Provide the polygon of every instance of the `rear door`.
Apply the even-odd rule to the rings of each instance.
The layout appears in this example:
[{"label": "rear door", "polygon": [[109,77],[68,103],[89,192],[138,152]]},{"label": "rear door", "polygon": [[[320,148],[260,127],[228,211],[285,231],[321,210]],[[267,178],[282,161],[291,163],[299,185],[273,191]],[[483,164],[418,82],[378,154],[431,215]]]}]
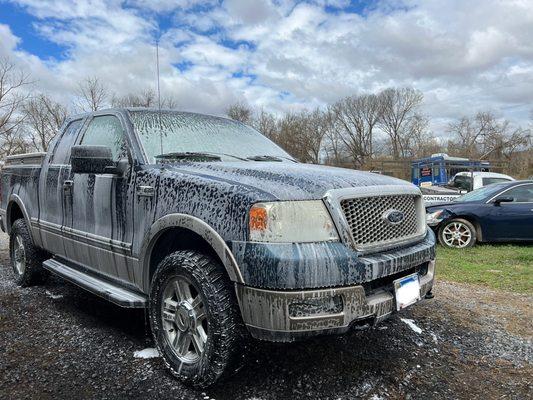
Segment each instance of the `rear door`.
[{"label": "rear door", "polygon": [[83,123],[82,118],[68,122],[60,137],[52,146],[52,148],[43,164],[39,185],[39,221],[38,223],[41,246],[45,249],[56,255],[65,256],[66,252],[62,236],[62,229],[65,223],[65,220],[71,212],[68,185],[71,173],[70,162],[70,150],[72,145],[76,142]]},{"label": "rear door", "polygon": [[509,197],[513,198],[513,202],[503,202],[498,206],[493,205],[492,220],[494,227],[493,231],[495,240],[533,240],[533,184],[521,184],[513,187],[499,194],[492,202],[502,197]]}]

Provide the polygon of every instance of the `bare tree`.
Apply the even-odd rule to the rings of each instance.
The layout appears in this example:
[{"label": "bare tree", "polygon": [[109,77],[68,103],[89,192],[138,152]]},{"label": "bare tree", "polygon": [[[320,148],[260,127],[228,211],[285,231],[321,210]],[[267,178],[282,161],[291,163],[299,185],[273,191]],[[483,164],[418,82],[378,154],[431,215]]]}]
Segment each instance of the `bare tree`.
[{"label": "bare tree", "polygon": [[177,99],[174,97],[170,96],[168,97],[164,97],[161,101],[161,107],[168,109],[177,109],[179,105],[179,103]]},{"label": "bare tree", "polygon": [[263,108],[257,115],[257,116],[253,118],[252,125],[253,127],[264,135],[274,141],[278,132],[278,124],[275,116],[272,113],[266,112]]},{"label": "bare tree", "polygon": [[283,115],[278,122],[278,128],[276,134],[273,138],[275,142],[289,153],[301,161],[305,158],[305,152],[301,150],[303,147],[300,142],[299,134],[301,126],[299,118],[297,114],[292,112],[288,112]]},{"label": "bare tree", "polygon": [[308,113],[306,112],[302,113],[301,117],[303,120],[301,136],[303,137],[307,155],[306,159],[310,162],[315,163],[319,163],[324,140],[327,134],[333,127],[330,119],[330,115],[327,111],[323,111],[319,109],[315,109],[314,111]]},{"label": "bare tree", "polygon": [[406,125],[406,129],[409,134],[404,136],[402,142],[402,146],[403,156],[410,158],[427,156],[429,154],[442,152],[443,148],[437,141],[433,135],[428,129],[429,122],[428,118],[416,112],[408,121]]},{"label": "bare tree", "polygon": [[379,95],[381,106],[381,116],[379,120],[379,126],[389,137],[393,158],[398,159],[407,157],[410,153],[408,148],[413,133],[412,128],[413,118],[416,118],[416,111],[423,99],[423,94],[419,91],[412,88],[390,88],[381,92]]},{"label": "bare tree", "polygon": [[107,102],[108,96],[107,90],[97,77],[87,77],[78,87],[77,94],[78,98],[76,104],[77,108],[83,111],[96,111],[99,109],[104,108]]},{"label": "bare tree", "polygon": [[492,112],[484,111],[470,117],[462,117],[457,121],[449,124],[448,130],[452,137],[448,144],[448,153],[479,159],[487,159],[504,162],[507,166],[506,172],[520,176],[527,176],[528,164],[527,159],[530,158],[532,145],[531,138],[531,130],[514,125],[509,121],[496,118]]},{"label": "bare tree", "polygon": [[465,155],[471,158],[485,158],[490,156],[492,159],[499,160],[506,158],[509,159],[516,150],[527,146],[530,139],[530,130],[519,127],[513,127],[509,120],[498,120],[493,113],[488,111],[478,113],[472,117],[461,117],[458,121],[450,123],[448,127],[448,131],[453,137],[449,145],[451,152]]},{"label": "bare tree", "polygon": [[[130,107],[155,108],[159,107],[157,95],[153,89],[146,89],[138,93],[131,93],[121,96],[114,94],[111,98],[111,106],[119,108]],[[173,109],[177,108],[178,104],[177,100],[172,97],[165,97],[161,99],[161,107],[167,109]]]},{"label": "bare tree", "polygon": [[24,101],[28,98],[28,94],[24,93],[23,88],[30,83],[28,75],[21,70],[17,68],[13,62],[6,58],[0,59],[0,142],[0,156],[4,157],[11,154],[24,152],[28,149],[20,128],[24,120],[21,110]]},{"label": "bare tree", "polygon": [[477,158],[481,157],[483,153],[487,151],[486,142],[487,137],[501,130],[497,120],[493,113],[489,112],[479,112],[473,117],[462,116],[458,121],[453,122],[448,125],[448,132],[455,137],[450,144],[453,152],[461,153],[470,158]]},{"label": "bare tree", "polygon": [[47,151],[50,141],[57,133],[67,117],[67,108],[61,104],[56,102],[44,94],[40,94],[30,99],[25,104],[23,108],[25,119],[26,136],[28,136],[32,143],[36,151]]},{"label": "bare tree", "polygon": [[237,121],[250,125],[253,119],[253,109],[243,103],[235,103],[237,104],[230,105],[227,110],[226,113],[228,117]]},{"label": "bare tree", "polygon": [[152,107],[157,107],[157,97],[154,91],[150,89],[148,89],[140,92],[141,93],[135,94],[131,93],[123,96],[119,96],[114,94],[111,99],[111,105],[114,107],[143,107],[147,108]]},{"label": "bare tree", "polygon": [[340,133],[340,137],[349,153],[353,161],[355,167],[360,167],[365,164],[366,160],[373,156],[373,138],[374,130],[381,116],[381,103],[377,95],[363,95],[357,96],[347,97],[334,104],[332,108],[334,119],[335,130]]}]

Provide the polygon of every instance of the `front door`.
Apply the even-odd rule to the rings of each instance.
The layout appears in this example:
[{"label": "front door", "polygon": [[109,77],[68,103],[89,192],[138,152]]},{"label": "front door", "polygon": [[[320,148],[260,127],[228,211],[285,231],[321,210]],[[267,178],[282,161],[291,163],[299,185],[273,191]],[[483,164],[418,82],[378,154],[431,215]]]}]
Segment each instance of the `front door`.
[{"label": "front door", "polygon": [[[95,270],[109,277],[129,282],[133,280],[130,254],[132,237],[132,198],[128,191],[134,173],[131,167],[123,175],[107,174],[72,174],[72,218],[64,228],[64,235],[70,238],[69,243],[73,244],[66,250],[68,259],[87,268]],[[129,159],[129,152],[124,128],[120,120],[114,115],[103,115],[92,118],[80,141],[80,145],[102,145],[110,147],[115,161]]]},{"label": "front door", "polygon": [[492,219],[494,226],[494,236],[496,240],[533,240],[533,184],[524,184],[512,188],[502,193],[497,197],[509,197],[514,200],[511,202],[503,202],[498,206],[493,206],[493,212]]}]

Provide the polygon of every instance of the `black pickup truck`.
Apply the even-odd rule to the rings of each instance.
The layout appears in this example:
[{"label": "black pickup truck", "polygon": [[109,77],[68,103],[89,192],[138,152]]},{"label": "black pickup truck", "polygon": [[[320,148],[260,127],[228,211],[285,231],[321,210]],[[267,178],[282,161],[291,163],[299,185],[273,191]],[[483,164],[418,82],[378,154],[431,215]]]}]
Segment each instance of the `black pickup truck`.
[{"label": "black pickup truck", "polygon": [[299,163],[282,149],[249,126],[224,118],[183,112],[142,109],[112,109],[71,117],[46,153],[35,153],[8,157],[1,174],[0,227],[10,235],[10,252],[15,279],[21,287],[36,283],[51,272],[121,306],[147,309],[155,343],[174,376],[197,386],[206,386],[237,369],[249,338],[288,342],[312,335],[347,332],[350,328],[370,326],[431,294],[435,265],[435,236],[426,226],[425,212],[420,190],[405,181],[365,172]]}]

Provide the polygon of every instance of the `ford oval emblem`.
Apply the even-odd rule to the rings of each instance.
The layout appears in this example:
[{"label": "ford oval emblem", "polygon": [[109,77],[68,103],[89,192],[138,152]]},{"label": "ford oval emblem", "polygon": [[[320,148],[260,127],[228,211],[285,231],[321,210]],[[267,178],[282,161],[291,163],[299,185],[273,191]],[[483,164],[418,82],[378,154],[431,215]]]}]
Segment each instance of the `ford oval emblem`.
[{"label": "ford oval emblem", "polygon": [[401,223],[404,220],[405,216],[403,212],[396,210],[393,209],[386,211],[383,216],[383,219],[387,222],[394,225]]}]

